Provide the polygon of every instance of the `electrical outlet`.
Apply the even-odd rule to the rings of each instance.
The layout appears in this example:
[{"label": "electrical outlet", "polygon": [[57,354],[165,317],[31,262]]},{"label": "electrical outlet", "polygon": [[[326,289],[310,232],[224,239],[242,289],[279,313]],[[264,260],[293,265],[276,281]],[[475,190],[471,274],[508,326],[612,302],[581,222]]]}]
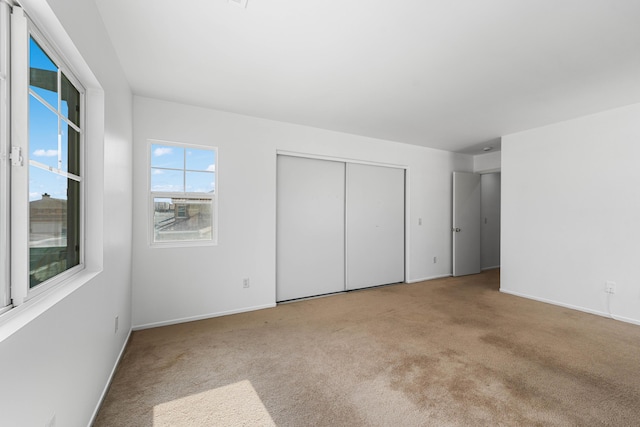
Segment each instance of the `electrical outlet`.
[{"label": "electrical outlet", "polygon": [[243,288],[249,288],[250,286],[250,279],[248,278],[244,278],[243,281]]},{"label": "electrical outlet", "polygon": [[119,316],[115,316],[114,327],[114,333],[117,333],[119,328]]},{"label": "electrical outlet", "polygon": [[611,281],[607,281],[605,284],[605,292],[611,294],[615,294],[616,292],[616,283]]}]

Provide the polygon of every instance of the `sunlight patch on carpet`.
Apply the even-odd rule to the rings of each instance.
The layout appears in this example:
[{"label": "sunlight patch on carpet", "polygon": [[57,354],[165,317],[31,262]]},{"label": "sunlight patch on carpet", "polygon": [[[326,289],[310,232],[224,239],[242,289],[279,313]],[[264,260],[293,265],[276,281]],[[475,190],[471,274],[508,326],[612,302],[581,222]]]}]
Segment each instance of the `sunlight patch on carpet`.
[{"label": "sunlight patch on carpet", "polygon": [[153,412],[153,427],[176,426],[201,426],[205,425],[228,426],[276,426],[250,381],[245,380],[239,382],[160,404],[155,406]]}]

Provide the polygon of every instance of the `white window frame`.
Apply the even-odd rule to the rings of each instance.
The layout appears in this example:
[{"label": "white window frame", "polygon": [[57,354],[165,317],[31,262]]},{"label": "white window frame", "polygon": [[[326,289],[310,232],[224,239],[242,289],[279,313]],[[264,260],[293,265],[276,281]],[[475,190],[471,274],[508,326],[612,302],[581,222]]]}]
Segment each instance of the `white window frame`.
[{"label": "white window frame", "polygon": [[[0,114],[0,236],[4,236],[0,243],[0,314],[11,309],[10,276],[10,205],[9,201],[10,187],[10,162],[8,156],[10,144],[10,108],[3,108]],[[0,105],[8,106],[10,97],[10,49],[11,32],[10,34],[11,6],[7,3],[0,0]]]},{"label": "white window frame", "polygon": [[[146,148],[147,152],[147,187],[149,196],[148,203],[148,242],[151,247],[160,248],[192,247],[197,246],[216,246],[218,241],[218,201],[219,191],[218,158],[218,151],[217,147],[187,143],[154,139],[148,139]],[[186,149],[191,148],[195,149],[213,151],[215,163],[214,169],[215,185],[213,193],[195,192],[173,192],[151,191],[151,182],[152,158],[151,153],[153,145],[158,145],[171,146]],[[210,240],[189,240],[161,241],[157,242],[153,239],[155,235],[154,220],[155,207],[154,202],[155,198],[207,199],[211,201],[212,223],[212,235]]]},{"label": "white window frame", "polygon": [[[85,269],[85,201],[86,197],[85,186],[85,146],[86,90],[55,48],[19,7],[14,5],[11,22],[11,147],[18,147],[22,154],[22,165],[11,166],[11,194],[10,198],[11,212],[11,272],[10,277],[12,304],[16,307],[66,282]],[[30,95],[29,88],[29,37],[34,39],[80,93],[80,132],[79,153],[80,163],[79,244],[79,264],[31,288],[29,282],[29,142],[28,124]]]}]

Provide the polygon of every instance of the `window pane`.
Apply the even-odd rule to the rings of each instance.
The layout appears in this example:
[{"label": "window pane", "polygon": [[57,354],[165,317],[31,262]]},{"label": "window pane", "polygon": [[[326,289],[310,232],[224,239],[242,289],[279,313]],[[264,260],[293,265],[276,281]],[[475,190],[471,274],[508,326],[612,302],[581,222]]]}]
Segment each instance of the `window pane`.
[{"label": "window pane", "polygon": [[214,191],[215,185],[215,174],[208,172],[186,172],[186,192],[191,192],[210,193]]},{"label": "window pane", "polygon": [[61,114],[77,126],[80,126],[80,93],[71,83],[62,72],[61,79]]},{"label": "window pane", "polygon": [[34,166],[30,166],[29,242],[30,289],[43,282],[63,272],[79,263],[79,183],[48,171],[43,170]]},{"label": "window pane", "polygon": [[184,175],[182,171],[177,171],[165,169],[151,168],[151,191],[170,192],[184,192]]},{"label": "window pane", "polygon": [[58,116],[35,98],[30,96],[29,109],[29,141],[30,157],[34,160],[56,169],[62,169],[62,153],[59,152],[60,148],[58,142]]},{"label": "window pane", "polygon": [[206,171],[215,172],[215,155],[214,151],[210,150],[206,150],[187,148],[186,151],[186,169],[196,171]]},{"label": "window pane", "polygon": [[213,233],[212,210],[212,200],[208,199],[190,199],[182,198],[178,199],[158,198],[154,198],[154,242],[191,241],[211,240]]},{"label": "window pane", "polygon": [[61,160],[62,170],[66,171],[79,176],[80,174],[80,134],[75,129],[64,122],[61,121],[62,136],[61,139]]},{"label": "window pane", "polygon": [[61,175],[53,173],[35,166],[31,165],[29,171],[29,200],[31,201],[40,200],[45,193],[56,199],[67,199],[67,193],[68,187],[67,178]]},{"label": "window pane", "polygon": [[57,110],[58,108],[58,78],[57,74],[58,68],[37,43],[33,38],[30,38],[29,67],[30,65],[30,89],[36,93]]},{"label": "window pane", "polygon": [[178,169],[184,169],[184,149],[178,147],[153,144],[151,150],[151,166],[154,167]]}]

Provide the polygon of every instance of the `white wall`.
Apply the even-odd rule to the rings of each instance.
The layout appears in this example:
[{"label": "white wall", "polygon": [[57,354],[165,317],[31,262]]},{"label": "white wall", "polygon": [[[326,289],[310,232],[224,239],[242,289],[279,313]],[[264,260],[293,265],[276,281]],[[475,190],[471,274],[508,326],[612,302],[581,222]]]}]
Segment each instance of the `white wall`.
[{"label": "white wall", "polygon": [[[61,293],[55,293],[38,304],[42,310],[34,306],[16,316],[12,312],[10,321],[0,320],[0,424],[8,426],[46,426],[55,413],[56,426],[85,426],[90,422],[118,356],[126,341],[131,326],[131,170],[132,97],[93,1],[72,0],[20,0],[24,7],[45,32],[64,45],[65,54],[72,63],[77,60],[78,54],[69,54],[69,48],[76,49],[86,62],[102,90],[90,84],[89,97],[102,100],[105,116],[103,146],[101,138],[89,138],[87,184],[92,192],[88,198],[87,211],[91,250],[87,262],[94,271],[87,282],[71,293],[57,299]],[[119,316],[120,330],[114,334],[114,317]],[[32,313],[36,319],[25,320]],[[91,129],[100,131],[99,124]]]},{"label": "white wall", "polygon": [[486,173],[499,172],[501,167],[501,151],[498,151],[489,153],[476,155],[474,157],[474,164],[473,171],[477,173]]},{"label": "white wall", "polygon": [[501,218],[500,213],[501,175],[500,173],[481,174],[481,215],[482,219],[481,226],[481,268],[484,269],[496,268],[500,266],[500,224]]},{"label": "white wall", "polygon": [[630,322],[640,323],[640,209],[640,104],[625,107],[504,137],[502,143],[502,252],[501,291],[512,293],[604,315],[608,312],[605,281],[617,282],[617,293],[611,297],[610,307],[613,314]]},{"label": "white wall", "polygon": [[[276,152],[280,150],[390,164],[409,165],[410,221],[409,225],[410,251],[409,282],[451,274],[451,174],[452,170],[469,171],[473,168],[473,158],[469,156],[278,122],[254,118],[145,98],[134,97],[134,251],[133,276],[134,326],[141,327],[271,306],[275,303]],[[147,142],[148,138],[215,146],[219,149],[217,187],[219,199],[219,230],[218,245],[214,247],[180,248],[151,248],[148,243],[148,193]],[[247,290],[242,287],[242,277],[251,278],[251,287]],[[418,225],[418,218],[422,218],[422,225]],[[432,263],[435,255],[439,262]]]}]

